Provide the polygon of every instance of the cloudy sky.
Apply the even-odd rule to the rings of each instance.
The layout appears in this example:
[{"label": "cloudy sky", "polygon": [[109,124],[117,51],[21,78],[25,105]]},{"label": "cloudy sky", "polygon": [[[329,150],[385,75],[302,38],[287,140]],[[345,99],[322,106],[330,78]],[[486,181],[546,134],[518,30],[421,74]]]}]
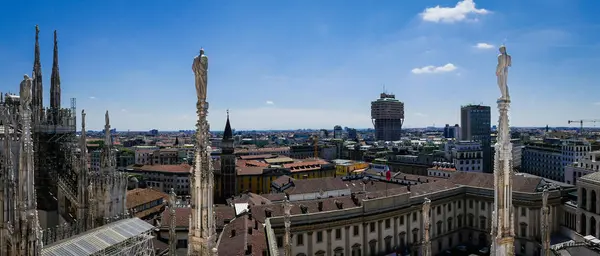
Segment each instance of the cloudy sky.
[{"label": "cloudy sky", "polygon": [[9,1],[0,11],[0,90],[16,92],[23,73],[31,73],[33,60],[34,26],[40,24],[45,101],[48,105],[52,56],[52,30],[58,29],[63,99],[63,105],[68,106],[71,98],[77,98],[77,109],[86,109],[89,129],[102,129],[104,111],[109,110],[113,127],[119,130],[167,130],[192,129],[195,121],[195,91],[191,63],[201,46],[210,58],[209,84],[210,122],[213,130],[222,130],[225,124],[226,110],[230,109],[232,126],[237,129],[331,128],[335,125],[360,128],[371,127],[369,104],[385,89],[405,103],[406,128],[459,123],[459,106],[469,104],[494,104],[499,95],[494,73],[498,45],[505,43],[513,59],[509,82],[512,101],[511,122],[518,126],[566,126],[569,119],[599,118],[600,102],[597,80],[600,76],[600,24],[594,12],[600,8],[600,1],[551,0],[461,1],[454,0],[312,1],[179,1],[172,3],[168,1]]}]

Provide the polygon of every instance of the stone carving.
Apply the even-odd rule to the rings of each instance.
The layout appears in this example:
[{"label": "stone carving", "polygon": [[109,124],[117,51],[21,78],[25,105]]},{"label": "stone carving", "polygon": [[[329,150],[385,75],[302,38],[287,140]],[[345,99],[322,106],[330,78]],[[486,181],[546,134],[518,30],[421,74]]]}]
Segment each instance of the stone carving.
[{"label": "stone carving", "polygon": [[507,82],[508,73],[508,69],[512,64],[511,56],[507,53],[506,48],[503,44],[499,49],[500,53],[498,56],[498,62],[496,70],[497,82],[499,88],[501,92],[501,100],[510,101],[509,92]]},{"label": "stone carving", "polygon": [[109,119],[109,114],[108,109],[105,114],[105,125],[108,126],[110,124]]},{"label": "stone carving", "polygon": [[192,69],[194,73],[195,77],[195,83],[198,102],[205,102],[207,93],[207,81],[208,61],[208,57],[204,53],[202,48],[198,56],[194,58]]},{"label": "stone carving", "polygon": [[20,84],[20,98],[22,106],[27,107],[29,107],[31,103],[32,99],[32,80],[29,76],[25,74],[23,80]]}]

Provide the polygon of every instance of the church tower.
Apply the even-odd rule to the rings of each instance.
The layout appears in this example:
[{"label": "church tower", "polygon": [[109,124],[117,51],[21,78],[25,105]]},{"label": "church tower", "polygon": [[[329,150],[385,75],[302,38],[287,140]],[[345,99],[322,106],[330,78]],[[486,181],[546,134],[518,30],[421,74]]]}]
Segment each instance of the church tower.
[{"label": "church tower", "polygon": [[230,123],[229,116],[229,111],[227,111],[227,119],[225,127],[221,145],[222,151],[220,159],[221,163],[221,181],[222,187],[221,194],[223,201],[237,194],[237,181],[236,162],[236,158],[234,154],[234,146],[233,135]]}]

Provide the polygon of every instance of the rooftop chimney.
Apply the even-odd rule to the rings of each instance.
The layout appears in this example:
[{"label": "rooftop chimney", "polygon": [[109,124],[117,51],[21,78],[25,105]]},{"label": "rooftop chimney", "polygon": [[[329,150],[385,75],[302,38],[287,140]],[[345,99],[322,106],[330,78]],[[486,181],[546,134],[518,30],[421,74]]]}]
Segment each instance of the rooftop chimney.
[{"label": "rooftop chimney", "polygon": [[254,229],[258,229],[258,222],[256,219],[254,222]]},{"label": "rooftop chimney", "polygon": [[252,213],[250,212],[248,212],[248,220],[252,220]]},{"label": "rooftop chimney", "polygon": [[268,219],[269,218],[272,216],[272,211],[269,209],[265,209],[265,215]]},{"label": "rooftop chimney", "polygon": [[324,202],[320,201],[318,203],[318,210],[321,211],[323,210],[323,203]]},{"label": "rooftop chimney", "polygon": [[252,235],[253,231],[251,230],[253,230],[251,226],[250,228],[247,229],[248,234],[251,235]]},{"label": "rooftop chimney", "polygon": [[407,186],[408,191],[410,191],[410,185]]},{"label": "rooftop chimney", "polygon": [[237,230],[233,229],[232,228],[230,237],[235,237],[236,233],[236,231]]},{"label": "rooftop chimney", "polygon": [[248,244],[247,247],[245,254],[248,255],[252,255],[252,245],[250,244]]},{"label": "rooftop chimney", "polygon": [[341,201],[337,201],[336,199],[335,203],[338,209],[343,209],[343,203]]}]

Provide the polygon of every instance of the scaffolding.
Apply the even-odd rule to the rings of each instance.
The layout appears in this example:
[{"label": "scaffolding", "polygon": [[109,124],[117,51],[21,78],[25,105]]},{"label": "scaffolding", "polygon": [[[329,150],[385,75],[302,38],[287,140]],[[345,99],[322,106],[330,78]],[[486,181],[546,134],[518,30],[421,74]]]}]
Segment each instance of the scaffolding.
[{"label": "scaffolding", "polygon": [[138,218],[131,218],[114,222],[58,242],[42,248],[41,256],[126,256],[154,256],[155,252],[152,241],[153,238],[152,233],[155,227]]}]

